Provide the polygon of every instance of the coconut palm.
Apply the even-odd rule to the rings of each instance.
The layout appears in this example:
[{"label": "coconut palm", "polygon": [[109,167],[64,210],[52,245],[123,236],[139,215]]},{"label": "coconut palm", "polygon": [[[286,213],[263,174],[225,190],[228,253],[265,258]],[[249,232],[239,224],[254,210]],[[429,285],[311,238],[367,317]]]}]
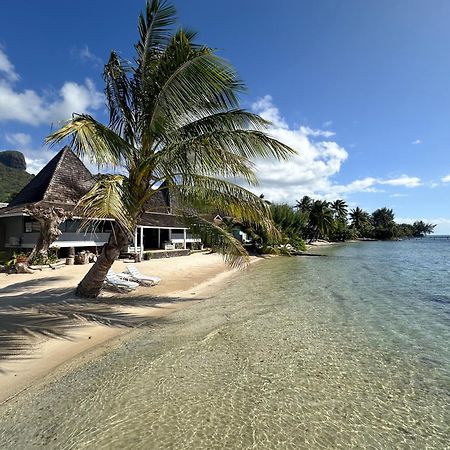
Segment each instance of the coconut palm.
[{"label": "coconut palm", "polygon": [[433,233],[436,226],[435,224],[427,223],[426,223],[421,220],[419,221],[415,221],[412,226],[413,228],[413,236],[416,237],[424,237],[425,235]]},{"label": "coconut palm", "polygon": [[345,201],[341,199],[338,199],[333,202],[330,205],[331,210],[333,211],[335,220],[338,220],[342,222],[346,222],[347,218],[348,205]]},{"label": "coconut palm", "polygon": [[333,214],[327,201],[315,200],[312,204],[309,216],[308,226],[310,231],[310,241],[317,239],[326,237],[330,231],[333,225]]},{"label": "coconut palm", "polygon": [[110,218],[115,220],[113,232],[97,261],[78,286],[77,295],[93,298],[98,295],[107,272],[125,245],[151,197],[161,190],[168,189],[176,200],[177,210],[194,232],[204,237],[211,246],[224,253],[230,264],[245,264],[246,252],[240,243],[218,225],[205,220],[200,211],[206,205],[245,223],[254,223],[272,232],[269,206],[257,196],[228,180],[232,178],[240,178],[251,184],[256,184],[251,158],[263,157],[287,158],[294,150],[264,134],[268,123],[258,116],[239,108],[238,93],[244,89],[233,68],[209,48],[195,43],[195,33],[188,30],[173,31],[172,26],[175,20],[175,9],[170,3],[157,0],[147,0],[145,12],[139,16],[139,36],[134,64],[124,60],[116,52],[112,52],[104,70],[105,92],[109,113],[109,125],[105,126],[87,114],[76,114],[60,129],[48,137],[46,141],[54,144],[69,137],[73,148],[79,155],[88,157],[98,164],[121,169],[116,174],[102,176],[80,202],[81,213],[84,217],[101,219]]},{"label": "coconut palm", "polygon": [[300,212],[306,213],[304,212],[309,212],[312,206],[313,202],[313,201],[310,196],[304,195],[300,201],[297,200],[296,203],[295,208],[298,208]]},{"label": "coconut palm", "polygon": [[357,231],[361,231],[368,223],[370,219],[370,214],[365,211],[359,207],[355,207],[357,208],[351,210],[349,214],[349,215],[351,222],[352,227],[354,227]]},{"label": "coconut palm", "polygon": [[376,210],[372,213],[372,220],[374,228],[375,237],[379,239],[391,239],[395,237],[396,231],[396,224],[394,220],[395,216],[393,210],[384,207]]}]

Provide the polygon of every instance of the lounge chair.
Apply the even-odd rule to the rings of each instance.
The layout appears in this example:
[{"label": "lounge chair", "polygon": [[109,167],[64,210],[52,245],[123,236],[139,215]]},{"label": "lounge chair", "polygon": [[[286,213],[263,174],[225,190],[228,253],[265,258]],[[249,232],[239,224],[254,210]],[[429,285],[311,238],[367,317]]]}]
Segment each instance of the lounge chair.
[{"label": "lounge chair", "polygon": [[145,286],[153,286],[159,284],[161,280],[162,279],[156,276],[147,276],[142,274],[134,265],[131,264],[126,266],[126,271],[125,276],[127,274],[131,275],[132,279],[138,283]]},{"label": "lounge chair", "polygon": [[105,285],[113,288],[118,291],[123,293],[130,292],[136,289],[140,285],[136,282],[127,280],[122,278],[111,269],[107,273],[105,281]]}]

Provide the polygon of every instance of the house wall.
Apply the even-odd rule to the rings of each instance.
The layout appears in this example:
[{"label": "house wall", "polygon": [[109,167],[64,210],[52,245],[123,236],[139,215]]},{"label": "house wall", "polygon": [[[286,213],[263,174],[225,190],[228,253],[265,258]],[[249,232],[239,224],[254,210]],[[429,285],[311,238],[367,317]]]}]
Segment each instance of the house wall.
[{"label": "house wall", "polygon": [[[8,217],[0,218],[0,248],[15,248],[32,249],[36,243],[39,235],[39,232],[25,232],[25,216]],[[55,242],[53,246],[64,247],[73,247],[82,248],[100,246],[104,245],[108,240],[110,233],[82,232],[63,232]]]},{"label": "house wall", "polygon": [[[54,242],[53,246],[61,247],[86,247],[103,246],[108,241],[109,233],[65,233],[63,232],[58,239]],[[33,248],[37,240],[39,233],[24,233],[22,236],[21,248]]]}]

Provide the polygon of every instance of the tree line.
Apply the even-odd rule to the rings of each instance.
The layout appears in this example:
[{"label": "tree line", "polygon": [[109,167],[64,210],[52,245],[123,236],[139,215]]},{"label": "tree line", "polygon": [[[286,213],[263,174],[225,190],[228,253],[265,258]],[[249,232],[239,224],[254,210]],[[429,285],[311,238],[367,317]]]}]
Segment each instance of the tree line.
[{"label": "tree line", "polygon": [[393,240],[403,238],[419,238],[432,233],[436,225],[419,220],[412,224],[404,223],[396,223],[394,211],[386,207],[379,208],[370,213],[359,207],[350,210],[345,200],[339,199],[332,202],[312,198],[308,196],[304,196],[293,206],[286,204],[269,203],[273,221],[279,233],[276,237],[265,235],[264,231],[260,232],[256,229],[246,228],[247,233],[256,241],[263,252],[268,253],[277,253],[276,249],[287,247],[300,250],[304,249],[304,243],[320,239],[332,241],[342,241],[359,239]]}]

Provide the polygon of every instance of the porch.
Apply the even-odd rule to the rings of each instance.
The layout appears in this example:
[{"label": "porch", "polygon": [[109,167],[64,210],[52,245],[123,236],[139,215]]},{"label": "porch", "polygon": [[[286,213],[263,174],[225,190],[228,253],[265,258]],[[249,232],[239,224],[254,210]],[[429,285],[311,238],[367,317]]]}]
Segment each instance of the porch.
[{"label": "porch", "polygon": [[133,241],[131,245],[129,245],[128,250],[129,253],[140,253],[142,257],[144,252],[163,250],[167,251],[178,250],[188,250],[192,249],[196,246],[201,244],[201,239],[192,235],[187,228],[164,227],[160,227],[148,225],[140,225],[136,227]]}]

